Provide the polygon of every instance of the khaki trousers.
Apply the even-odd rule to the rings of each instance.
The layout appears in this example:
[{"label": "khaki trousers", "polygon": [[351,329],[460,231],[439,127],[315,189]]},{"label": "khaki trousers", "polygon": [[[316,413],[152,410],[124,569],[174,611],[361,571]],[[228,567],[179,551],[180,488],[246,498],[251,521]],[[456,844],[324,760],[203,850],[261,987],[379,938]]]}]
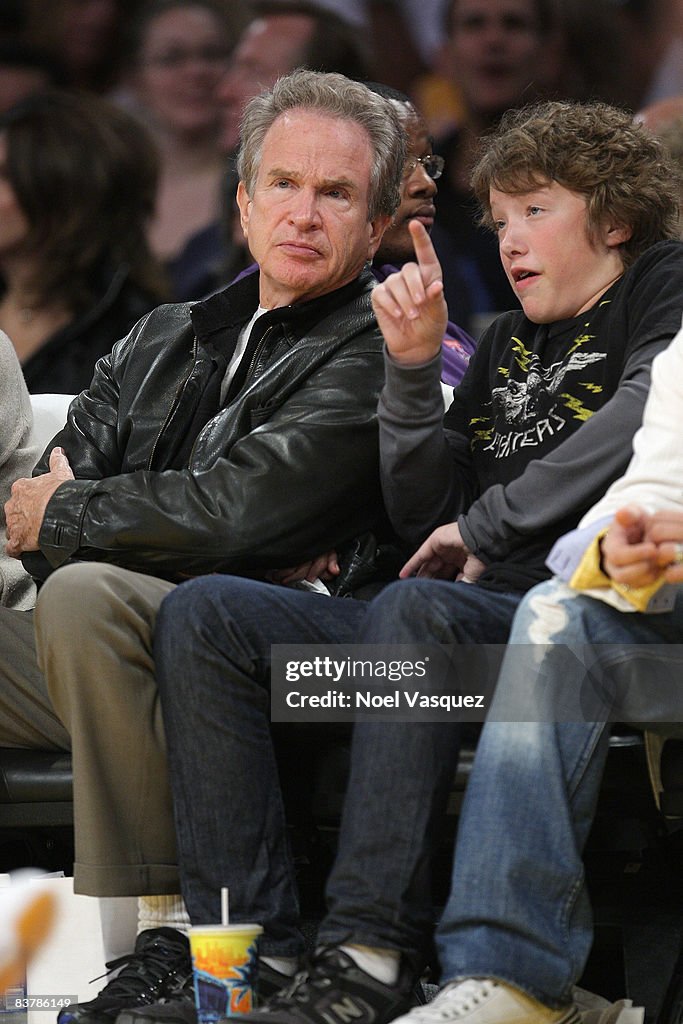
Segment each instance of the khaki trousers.
[{"label": "khaki trousers", "polygon": [[73,880],[77,892],[98,896],[157,895],[179,891],[171,797],[167,774],[164,734],[154,672],[152,641],[158,605],[174,585],[162,580],[98,562],[63,567],[51,576],[40,591],[35,614],[0,609],[0,745],[73,750],[76,861]]}]

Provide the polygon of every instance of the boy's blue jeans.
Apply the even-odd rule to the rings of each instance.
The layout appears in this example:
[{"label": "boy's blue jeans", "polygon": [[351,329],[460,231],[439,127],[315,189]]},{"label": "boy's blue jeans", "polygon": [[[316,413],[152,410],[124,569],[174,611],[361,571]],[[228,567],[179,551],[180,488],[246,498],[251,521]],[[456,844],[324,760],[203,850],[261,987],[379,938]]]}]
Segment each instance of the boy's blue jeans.
[{"label": "boy's blue jeans", "polygon": [[[370,603],[326,597],[216,574],[178,585],[164,602],[156,622],[154,655],[168,743],[183,894],[193,923],[220,921],[220,888],[229,886],[232,920],[255,920],[265,927],[260,951],[269,956],[294,956],[302,950],[293,866],[287,845],[284,812],[270,730],[270,681],[271,643],[505,643],[521,595],[496,593],[468,584],[413,580],[396,582]],[[398,950],[418,960],[433,926],[429,870],[432,832],[453,782],[459,747],[459,725],[453,722],[423,723],[365,722],[354,725],[350,775],[342,820],[338,853],[326,890],[328,913],[319,930],[319,942],[335,944],[345,941]]]}]

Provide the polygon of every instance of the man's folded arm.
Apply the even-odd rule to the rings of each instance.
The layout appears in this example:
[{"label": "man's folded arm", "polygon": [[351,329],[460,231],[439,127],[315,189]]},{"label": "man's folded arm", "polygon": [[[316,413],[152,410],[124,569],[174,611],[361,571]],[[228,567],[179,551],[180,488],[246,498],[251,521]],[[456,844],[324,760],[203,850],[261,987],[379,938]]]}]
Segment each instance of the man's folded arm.
[{"label": "man's folded arm", "polygon": [[[367,377],[381,353],[369,351],[340,356],[317,372],[261,425],[236,442],[228,453],[209,468],[198,470],[140,471],[93,480],[78,479],[61,485],[48,504],[40,534],[41,550],[55,568],[71,557],[106,561],[172,578],[215,571],[254,571],[272,569],[314,555],[371,526],[377,521],[381,502],[377,474],[376,392],[367,386]],[[363,404],[358,395],[368,394]]]}]

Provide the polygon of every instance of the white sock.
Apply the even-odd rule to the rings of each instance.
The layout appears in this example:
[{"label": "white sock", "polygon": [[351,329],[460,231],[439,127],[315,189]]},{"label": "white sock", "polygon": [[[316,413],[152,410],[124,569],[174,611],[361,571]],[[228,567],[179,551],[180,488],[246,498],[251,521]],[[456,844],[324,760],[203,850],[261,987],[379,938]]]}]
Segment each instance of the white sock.
[{"label": "white sock", "polygon": [[147,929],[152,928],[168,927],[176,929],[186,934],[191,923],[181,895],[173,895],[149,896],[138,896],[138,934]]},{"label": "white sock", "polygon": [[293,977],[297,970],[298,966],[298,960],[294,957],[283,957],[261,956],[259,959],[274,970],[289,977]]},{"label": "white sock", "polygon": [[342,945],[338,947],[351,958],[359,968],[380,982],[387,985],[395,985],[398,979],[399,965],[399,952],[391,949],[378,949],[360,945]]}]

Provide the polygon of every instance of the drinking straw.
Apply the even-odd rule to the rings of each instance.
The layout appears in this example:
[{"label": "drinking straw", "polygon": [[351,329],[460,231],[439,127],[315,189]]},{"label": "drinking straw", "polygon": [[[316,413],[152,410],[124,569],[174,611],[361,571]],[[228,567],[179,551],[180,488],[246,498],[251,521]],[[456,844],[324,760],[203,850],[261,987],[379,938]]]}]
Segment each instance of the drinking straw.
[{"label": "drinking straw", "polygon": [[221,919],[223,925],[229,925],[229,891],[228,887],[221,887]]}]

